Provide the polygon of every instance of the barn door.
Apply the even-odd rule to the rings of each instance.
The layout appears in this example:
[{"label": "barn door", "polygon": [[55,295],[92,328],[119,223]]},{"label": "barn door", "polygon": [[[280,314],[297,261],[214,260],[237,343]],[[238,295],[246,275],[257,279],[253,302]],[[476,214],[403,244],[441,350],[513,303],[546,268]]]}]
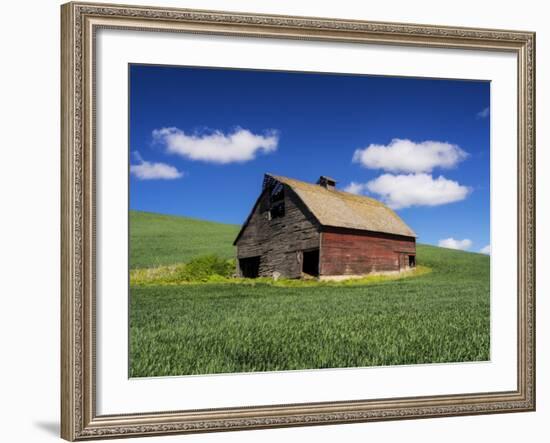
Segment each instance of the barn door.
[{"label": "barn door", "polygon": [[259,275],[260,262],[261,258],[259,255],[254,257],[242,258],[239,259],[239,266],[241,273],[242,277],[247,278],[257,278]]},{"label": "barn door", "polygon": [[303,251],[302,268],[303,273],[313,276],[319,276],[319,249],[313,249],[311,250]]}]

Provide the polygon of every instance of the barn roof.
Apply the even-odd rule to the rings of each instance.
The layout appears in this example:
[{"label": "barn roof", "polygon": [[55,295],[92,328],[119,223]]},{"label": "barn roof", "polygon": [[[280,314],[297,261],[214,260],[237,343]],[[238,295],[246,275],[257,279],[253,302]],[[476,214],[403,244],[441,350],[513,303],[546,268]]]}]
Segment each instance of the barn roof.
[{"label": "barn roof", "polygon": [[340,227],[399,235],[412,237],[416,237],[415,233],[395,212],[379,201],[369,197],[357,195],[333,189],[328,189],[322,186],[272,174],[266,174],[266,179],[272,178],[290,187],[299,197],[322,226]]}]

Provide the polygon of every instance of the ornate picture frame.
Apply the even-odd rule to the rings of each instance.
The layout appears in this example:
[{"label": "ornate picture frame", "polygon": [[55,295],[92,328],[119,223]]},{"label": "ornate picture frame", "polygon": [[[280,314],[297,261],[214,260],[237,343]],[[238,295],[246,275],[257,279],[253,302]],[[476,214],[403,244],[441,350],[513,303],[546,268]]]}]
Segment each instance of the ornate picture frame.
[{"label": "ornate picture frame", "polygon": [[[83,3],[74,2],[62,5],[62,57],[61,61],[62,91],[61,138],[62,142],[61,213],[62,220],[61,369],[61,436],[69,441],[103,438],[220,431],[436,417],[528,411],[535,411],[535,34],[531,32],[372,22],[335,19],[262,15],[256,14]],[[509,52],[517,55],[518,179],[517,356],[517,389],[510,391],[396,398],[334,401],[326,402],[158,412],[133,414],[131,410],[119,415],[97,415],[96,410],[96,311],[96,244],[95,87],[95,37],[98,29],[110,29],[283,39],[392,45],[431,48],[466,49]]]}]

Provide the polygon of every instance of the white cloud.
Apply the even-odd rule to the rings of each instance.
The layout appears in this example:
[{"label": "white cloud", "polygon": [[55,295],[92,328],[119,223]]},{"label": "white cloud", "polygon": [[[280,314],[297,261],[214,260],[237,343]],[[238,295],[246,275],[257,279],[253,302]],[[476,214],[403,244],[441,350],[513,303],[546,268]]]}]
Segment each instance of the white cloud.
[{"label": "white cloud", "polygon": [[478,252],[489,255],[491,254],[491,248],[490,244],[485,246]]},{"label": "white cloud", "polygon": [[140,180],[151,180],[160,179],[169,180],[183,177],[183,172],[178,171],[176,167],[163,163],[154,163],[143,160],[140,154],[136,151],[134,154],[139,163],[137,164],[130,165],[130,173]]},{"label": "white cloud", "polygon": [[391,172],[403,172],[408,173],[417,172],[430,172],[437,167],[449,169],[455,166],[469,155],[457,145],[444,142],[434,141],[426,141],[417,143],[407,139],[399,139],[395,138],[387,145],[382,145],[372,144],[363,149],[357,149],[353,156],[353,162],[358,163],[367,168],[372,169],[381,169]]},{"label": "white cloud", "polygon": [[365,192],[367,186],[368,185],[360,183],[352,182],[344,188],[343,189],[344,192],[346,192],[359,195]]},{"label": "white cloud", "polygon": [[366,183],[366,189],[372,193],[378,194],[387,205],[394,209],[398,209],[413,206],[435,206],[463,200],[467,196],[470,191],[468,187],[461,185],[457,182],[441,176],[435,179],[430,174],[415,174],[401,175],[383,174],[377,178]]},{"label": "white cloud", "polygon": [[175,154],[194,160],[221,164],[240,163],[253,160],[258,153],[269,153],[275,151],[278,145],[278,135],[276,131],[269,131],[263,135],[254,134],[247,129],[237,128],[231,133],[225,134],[220,131],[204,134],[188,134],[177,128],[173,127],[153,130],[153,137],[158,141],[165,144],[167,152]]},{"label": "white cloud", "polygon": [[443,239],[439,241],[438,246],[446,248],[461,250],[465,250],[469,249],[472,245],[472,241],[469,239],[457,240],[451,237],[452,238]]},{"label": "white cloud", "polygon": [[476,116],[477,118],[482,119],[486,118],[489,116],[490,112],[490,109],[491,108],[487,107],[477,113]]}]

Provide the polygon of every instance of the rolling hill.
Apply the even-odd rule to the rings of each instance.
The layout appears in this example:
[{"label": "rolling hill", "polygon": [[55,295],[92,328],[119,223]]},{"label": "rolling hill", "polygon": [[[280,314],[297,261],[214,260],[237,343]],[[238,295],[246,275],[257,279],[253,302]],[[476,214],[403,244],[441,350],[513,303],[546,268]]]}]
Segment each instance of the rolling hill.
[{"label": "rolling hill", "polygon": [[130,211],[130,268],[146,268],[177,263],[187,262],[194,257],[209,254],[215,254],[224,258],[234,258],[235,251],[232,244],[241,226],[213,222],[184,217],[166,215],[137,211]]}]

